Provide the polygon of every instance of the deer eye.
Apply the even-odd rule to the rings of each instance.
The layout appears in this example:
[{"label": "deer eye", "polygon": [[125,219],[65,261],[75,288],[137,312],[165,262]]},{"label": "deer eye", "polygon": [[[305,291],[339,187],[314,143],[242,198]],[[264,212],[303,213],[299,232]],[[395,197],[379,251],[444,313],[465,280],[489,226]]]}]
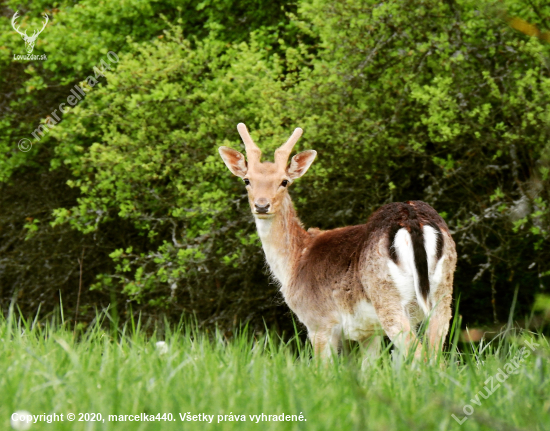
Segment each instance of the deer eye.
[{"label": "deer eye", "polygon": [[246,178],[243,180],[246,186],[249,186],[250,184],[250,183],[249,179]]},{"label": "deer eye", "polygon": [[288,179],[287,181],[286,179],[282,181],[281,185],[282,187],[286,187],[288,184]]}]

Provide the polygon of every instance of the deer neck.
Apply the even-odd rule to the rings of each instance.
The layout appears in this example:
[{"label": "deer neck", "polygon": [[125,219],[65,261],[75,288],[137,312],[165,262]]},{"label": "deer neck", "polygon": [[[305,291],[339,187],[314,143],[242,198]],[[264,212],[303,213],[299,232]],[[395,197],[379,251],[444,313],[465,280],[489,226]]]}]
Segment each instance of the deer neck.
[{"label": "deer neck", "polygon": [[303,228],[294,208],[290,195],[287,194],[284,199],[278,212],[271,218],[265,219],[261,219],[255,216],[255,220],[262,246],[266,256],[266,260],[274,277],[281,283],[281,290],[284,294],[289,283],[294,269],[307,238],[307,233]]}]

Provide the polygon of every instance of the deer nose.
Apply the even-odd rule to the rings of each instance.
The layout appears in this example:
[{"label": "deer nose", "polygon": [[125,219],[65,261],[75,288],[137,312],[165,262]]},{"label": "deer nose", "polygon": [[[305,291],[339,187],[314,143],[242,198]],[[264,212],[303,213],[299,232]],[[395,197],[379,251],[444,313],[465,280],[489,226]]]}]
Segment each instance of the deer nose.
[{"label": "deer nose", "polygon": [[255,208],[257,213],[263,214],[268,213],[270,205],[270,203],[264,198],[259,198],[255,203]]}]

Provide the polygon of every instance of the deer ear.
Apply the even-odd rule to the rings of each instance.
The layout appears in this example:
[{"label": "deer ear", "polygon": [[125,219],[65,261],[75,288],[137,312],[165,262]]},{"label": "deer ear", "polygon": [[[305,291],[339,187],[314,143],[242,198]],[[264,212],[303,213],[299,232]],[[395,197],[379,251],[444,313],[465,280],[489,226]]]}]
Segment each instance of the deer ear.
[{"label": "deer ear", "polygon": [[237,151],[228,147],[220,146],[218,150],[225,164],[232,173],[237,176],[242,178],[246,175],[247,171],[247,164],[244,155]]},{"label": "deer ear", "polygon": [[293,180],[298,178],[304,175],[307,171],[313,162],[316,156],[317,152],[313,150],[309,150],[296,154],[291,160],[290,166],[287,169],[287,173],[289,177]]}]

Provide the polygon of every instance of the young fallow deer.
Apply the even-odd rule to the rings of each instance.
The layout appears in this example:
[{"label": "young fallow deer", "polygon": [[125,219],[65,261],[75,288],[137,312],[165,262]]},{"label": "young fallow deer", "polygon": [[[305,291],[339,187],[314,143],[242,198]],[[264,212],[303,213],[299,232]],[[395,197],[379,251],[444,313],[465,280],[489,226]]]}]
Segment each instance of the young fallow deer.
[{"label": "young fallow deer", "polygon": [[325,357],[338,350],[342,337],[369,344],[370,354],[379,354],[380,327],[403,353],[414,349],[415,359],[421,355],[421,346],[415,334],[415,327],[429,315],[429,322],[425,339],[432,349],[441,349],[449,327],[454,269],[456,262],[455,244],[444,221],[432,207],[421,201],[387,204],[376,211],[365,224],[322,231],[315,229],[304,230],[294,208],[288,189],[292,182],[306,173],[316,156],[316,151],[308,150],[295,155],[287,166],[288,157],[303,131],[298,127],[287,142],[275,151],[275,162],[261,162],[261,151],[251,138],[244,123],[240,123],[237,127],[245,146],[248,162],[240,152],[224,146],[218,148],[222,159],[232,173],[243,179],[247,189],[250,206],[271,272],[278,281],[285,301],[307,328],[315,353]]}]

